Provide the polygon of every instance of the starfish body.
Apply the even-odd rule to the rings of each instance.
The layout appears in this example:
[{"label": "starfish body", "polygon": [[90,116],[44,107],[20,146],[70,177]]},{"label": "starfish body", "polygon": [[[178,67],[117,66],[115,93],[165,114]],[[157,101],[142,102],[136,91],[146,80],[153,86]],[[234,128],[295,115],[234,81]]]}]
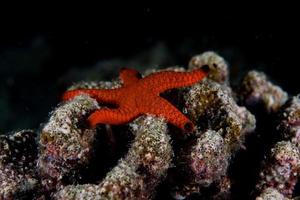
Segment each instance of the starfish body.
[{"label": "starfish body", "polygon": [[159,96],[160,93],[170,89],[189,86],[203,79],[208,74],[208,70],[204,69],[196,70],[189,72],[176,72],[170,71],[158,72],[142,78],[138,71],[131,69],[123,68],[120,72],[120,77],[123,83],[122,87],[114,89],[78,89],[65,92],[62,99],[65,101],[69,100],[82,93],[87,94],[98,101],[100,103],[113,105],[117,108],[109,108],[105,107],[95,111],[88,117],[88,121],[91,126],[94,127],[99,123],[117,125],[127,123],[139,116],[143,114],[151,114],[164,117],[170,123],[186,131],[192,131],[194,127],[193,123],[183,114],[179,110],[166,100]]}]

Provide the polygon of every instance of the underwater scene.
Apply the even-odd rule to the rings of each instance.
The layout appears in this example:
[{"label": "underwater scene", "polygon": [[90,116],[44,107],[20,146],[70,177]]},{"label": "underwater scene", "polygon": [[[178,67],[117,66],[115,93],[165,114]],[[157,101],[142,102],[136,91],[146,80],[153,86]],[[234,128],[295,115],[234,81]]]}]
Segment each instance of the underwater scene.
[{"label": "underwater scene", "polygon": [[[287,200],[300,198],[300,80],[297,72],[299,52],[299,33],[285,21],[299,22],[292,15],[281,18],[273,15],[262,20],[260,16],[246,21],[241,25],[234,14],[212,17],[204,22],[191,22],[182,26],[172,22],[174,15],[166,20],[161,19],[162,14],[148,7],[135,14],[143,23],[129,19],[117,20],[121,25],[124,21],[125,26],[99,21],[95,29],[84,23],[79,26],[76,21],[71,27],[62,26],[41,28],[33,22],[33,28],[12,23],[15,29],[4,28],[0,38],[0,199],[70,200],[75,199],[110,199],[114,200],[149,199],[159,200],[208,199],[220,200],[225,199]],[[265,25],[275,21],[275,28],[263,29]]]}]

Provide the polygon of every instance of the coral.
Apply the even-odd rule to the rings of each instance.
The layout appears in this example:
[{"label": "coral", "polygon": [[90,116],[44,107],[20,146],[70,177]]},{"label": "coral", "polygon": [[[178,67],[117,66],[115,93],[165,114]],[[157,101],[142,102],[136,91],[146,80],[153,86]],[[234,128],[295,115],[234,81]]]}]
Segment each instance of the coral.
[{"label": "coral", "polygon": [[188,71],[183,67],[177,66],[171,66],[173,67],[168,67],[161,69],[153,69],[151,68],[146,70],[143,74],[143,76],[147,76],[154,73],[168,71],[180,72],[184,72]]},{"label": "coral", "polygon": [[0,138],[0,199],[16,199],[29,198],[30,196],[29,194],[37,190],[38,186],[38,180],[35,168],[37,152],[37,145],[35,141],[36,134],[30,130],[24,130],[15,133],[11,135],[1,135]]},{"label": "coral", "polygon": [[137,71],[129,69],[122,69],[120,72],[120,77],[123,82],[123,87],[115,89],[83,89],[68,91],[63,95],[63,100],[69,100],[82,93],[86,93],[101,103],[112,104],[118,108],[103,108],[96,111],[91,114],[88,119],[91,126],[95,127],[98,123],[109,124],[123,124],[128,122],[140,115],[147,113],[153,114],[157,116],[163,116],[171,123],[183,130],[189,131],[193,130],[193,123],[170,103],[158,95],[161,93],[169,89],[191,85],[201,80],[207,75],[208,69],[203,67],[201,70],[195,70],[191,72],[174,72],[170,71],[154,73],[141,79],[139,74]]},{"label": "coral", "polygon": [[279,142],[271,149],[271,153],[267,160],[266,159],[264,163],[262,169],[260,173],[260,179],[255,187],[259,191],[263,191],[265,188],[272,187],[278,190],[282,194],[287,197],[291,197],[299,174],[300,166],[300,156],[298,148],[288,141]]},{"label": "coral", "polygon": [[245,107],[241,107],[237,105],[232,96],[231,91],[227,86],[221,85],[213,81],[206,80],[193,86],[190,89],[184,96],[185,100],[185,110],[189,117],[194,121],[198,123],[201,130],[207,129],[211,129],[216,131],[220,131],[226,143],[230,145],[229,149],[233,153],[242,144],[245,138],[246,133],[252,132],[255,128],[256,121],[254,115],[251,114]]},{"label": "coral", "polygon": [[120,88],[122,85],[120,81],[119,80],[116,80],[112,81],[103,81],[97,82],[93,81],[89,82],[82,81],[74,84],[70,87],[69,86],[68,90],[85,89],[113,89]]},{"label": "coral", "polygon": [[282,108],[279,113],[278,115],[278,119],[279,123],[278,122],[277,130],[281,135],[283,139],[289,140],[295,144],[299,149],[300,145],[300,101],[298,96],[296,97],[291,97]]},{"label": "coral", "polygon": [[240,101],[245,105],[253,107],[257,105],[262,104],[265,110],[270,113],[277,112],[280,108],[286,101],[289,95],[279,87],[270,82],[265,74],[262,72],[254,71],[254,70],[247,73],[243,80],[239,89],[238,94]]},{"label": "coral", "polygon": [[166,134],[167,130],[166,122],[162,119],[150,116],[138,118],[133,122],[130,125],[135,138],[126,156],[120,160],[117,166],[110,171],[99,185],[93,185],[89,184],[83,185],[70,185],[60,190],[55,196],[56,199],[127,199],[149,199],[153,194],[155,188],[162,178],[165,177],[167,171],[170,166],[173,153],[170,143],[170,137]]},{"label": "coral", "polygon": [[230,155],[225,144],[223,137],[217,131],[208,130],[190,143],[186,144],[181,150],[176,161],[177,165],[176,168],[178,169],[176,174],[182,176],[184,180],[180,182],[181,185],[174,187],[173,195],[175,199],[181,199],[185,198],[189,196],[193,193],[198,193],[202,187],[208,187],[213,183],[220,180],[220,179],[227,174],[227,170],[229,163],[229,159]]},{"label": "coral", "polygon": [[[180,184],[175,184],[173,195],[176,199],[181,199],[189,197],[193,193],[201,193],[202,188],[213,186],[218,188],[219,192],[214,194],[214,199],[223,198],[229,198],[231,184],[228,175],[228,167],[232,157],[243,144],[247,134],[254,131],[256,122],[255,118],[245,107],[241,107],[237,105],[228,86],[219,84],[214,81],[207,79],[193,86],[184,94],[185,102],[184,108],[189,117],[198,124],[199,135],[202,135],[193,140],[191,144],[187,144],[179,154],[177,163],[181,163],[175,167],[179,174],[182,174],[183,179]],[[204,131],[203,135],[199,134]]]},{"label": "coral", "polygon": [[289,200],[289,199],[285,197],[277,190],[271,187],[264,189],[261,194],[257,197],[256,196],[256,200]]},{"label": "coral", "polygon": [[211,51],[207,51],[199,55],[193,56],[189,62],[189,69],[193,70],[197,69],[201,69],[202,67],[207,66],[209,67],[210,71],[209,75],[207,76],[208,78],[221,84],[228,84],[229,80],[229,74],[228,65],[224,59],[216,53]]},{"label": "coral", "polygon": [[263,164],[263,168],[261,169],[260,178],[257,184],[257,191],[261,191],[267,187],[271,187],[276,188],[278,193],[279,193],[285,197],[291,197],[293,193],[296,182],[297,183],[300,170],[299,139],[299,125],[298,125],[300,110],[299,98],[298,97],[291,97],[281,108],[277,114],[277,132],[281,137],[284,141],[277,142],[271,150],[271,155],[265,160]]},{"label": "coral", "polygon": [[[59,104],[50,115],[49,121],[42,125],[37,135],[32,131],[26,130],[5,136],[0,136],[0,199],[154,199],[195,199],[244,199],[255,196],[257,200],[272,199],[288,199],[297,194],[296,184],[300,170],[299,136],[300,120],[300,97],[293,97],[287,102],[287,93],[269,81],[263,73],[252,71],[248,73],[238,90],[234,93],[230,86],[228,65],[224,59],[214,52],[206,52],[191,58],[188,69],[177,66],[161,69],[150,68],[141,75],[135,70],[122,68],[119,78],[106,82],[80,82],[71,86],[63,96],[64,102]],[[260,109],[262,104],[264,115],[253,115],[246,109]],[[264,131],[270,131],[277,125],[277,130],[273,136],[263,135]],[[95,127],[99,122],[106,125]],[[271,152],[263,158],[265,151]],[[191,133],[181,135],[182,131]],[[262,166],[256,165],[263,160]],[[238,102],[248,107],[238,105]],[[279,135],[283,141],[278,141]],[[170,134],[173,138],[172,144]]]},{"label": "coral", "polygon": [[92,145],[96,131],[95,129],[91,129],[83,126],[82,121],[88,114],[99,107],[95,100],[86,95],[81,95],[66,103],[60,106],[52,113],[48,123],[42,129],[39,140],[40,148],[38,163],[39,172],[43,178],[42,183],[48,190],[50,190],[60,185],[62,180],[67,177],[75,177],[77,170],[88,163],[93,150]]}]

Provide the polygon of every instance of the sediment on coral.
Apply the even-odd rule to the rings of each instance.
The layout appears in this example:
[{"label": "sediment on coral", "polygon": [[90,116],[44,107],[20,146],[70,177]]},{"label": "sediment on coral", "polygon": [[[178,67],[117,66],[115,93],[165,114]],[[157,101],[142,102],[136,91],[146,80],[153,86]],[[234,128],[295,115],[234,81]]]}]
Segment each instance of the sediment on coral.
[{"label": "sediment on coral", "polygon": [[261,105],[266,112],[271,113],[277,112],[280,108],[288,99],[288,94],[284,91],[278,86],[272,83],[263,72],[253,70],[248,72],[244,78],[237,92],[238,93],[239,101],[244,105],[248,106],[253,107]]},{"label": "sediment on coral", "polygon": [[38,177],[36,173],[35,165],[36,165],[37,152],[36,133],[31,130],[24,130],[8,135],[1,135],[0,138],[0,199],[16,199],[33,198],[35,193],[36,193],[39,185]]},{"label": "sediment on coral", "polygon": [[54,195],[55,199],[76,199],[80,198],[89,199],[148,199],[153,196],[156,187],[161,180],[166,176],[166,172],[171,165],[171,161],[173,156],[173,151],[170,142],[170,137],[167,133],[167,126],[165,121],[156,117],[148,116],[144,117],[140,117],[130,124],[130,126],[135,138],[127,154],[106,176],[99,185],[93,185],[89,184],[83,185],[71,185],[63,188]]},{"label": "sediment on coral", "polygon": [[39,139],[39,150],[38,167],[40,175],[42,178],[42,183],[47,190],[51,190],[54,189],[60,185],[63,179],[72,177],[76,180],[77,171],[81,168],[88,164],[93,150],[92,146],[96,130],[85,127],[81,125],[82,121],[90,112],[98,108],[99,108],[97,102],[93,99],[86,95],[81,95],[66,103],[61,105],[52,113],[48,123],[46,123],[41,132]]}]

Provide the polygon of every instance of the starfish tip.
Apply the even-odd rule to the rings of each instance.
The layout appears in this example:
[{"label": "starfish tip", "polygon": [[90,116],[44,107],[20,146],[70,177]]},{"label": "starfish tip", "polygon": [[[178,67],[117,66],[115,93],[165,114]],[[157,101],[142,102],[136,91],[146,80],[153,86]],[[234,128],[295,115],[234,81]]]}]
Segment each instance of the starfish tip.
[{"label": "starfish tip", "polygon": [[192,122],[188,122],[186,123],[185,123],[184,127],[184,131],[187,132],[192,132],[195,128],[194,124]]}]

